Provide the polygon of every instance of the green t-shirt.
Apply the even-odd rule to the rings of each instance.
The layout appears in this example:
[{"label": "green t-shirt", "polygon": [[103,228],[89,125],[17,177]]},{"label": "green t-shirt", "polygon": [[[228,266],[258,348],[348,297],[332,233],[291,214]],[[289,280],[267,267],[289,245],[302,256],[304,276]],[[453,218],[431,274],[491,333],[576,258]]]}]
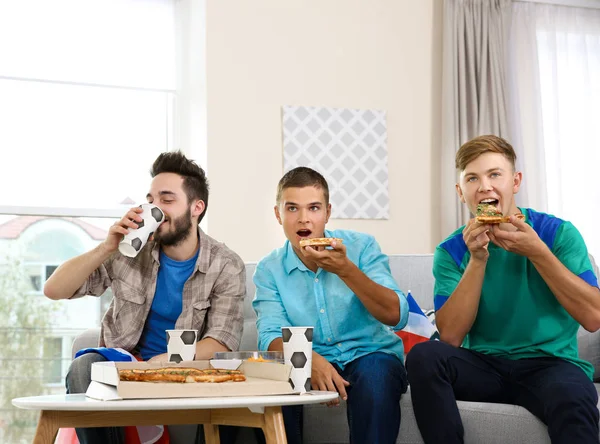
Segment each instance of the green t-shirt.
[{"label": "green t-shirt", "polygon": [[[515,359],[552,356],[562,358],[580,366],[591,379],[594,372],[592,365],[578,357],[577,336],[579,325],[560,304],[534,266],[526,257],[506,251],[490,242],[488,258],[477,317],[463,344],[467,348],[486,354],[511,359]],[[556,256],[569,270],[591,285],[598,287],[598,282],[589,259],[586,246],[578,230],[570,223],[550,215],[529,209],[521,209],[528,223]],[[463,239],[462,226],[436,248],[433,270],[435,279],[434,300],[435,310],[439,309],[452,294],[462,277],[470,258],[470,254]]]}]

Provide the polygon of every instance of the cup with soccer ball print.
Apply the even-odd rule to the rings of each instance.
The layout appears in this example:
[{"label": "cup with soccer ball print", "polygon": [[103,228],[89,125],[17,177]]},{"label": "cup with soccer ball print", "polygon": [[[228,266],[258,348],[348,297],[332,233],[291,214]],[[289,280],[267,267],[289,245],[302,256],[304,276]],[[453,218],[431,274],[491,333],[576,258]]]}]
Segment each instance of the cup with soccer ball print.
[{"label": "cup with soccer ball print", "polygon": [[178,363],[182,361],[191,361],[195,359],[196,346],[198,331],[189,329],[174,329],[172,330],[166,330],[167,347],[168,361]]},{"label": "cup with soccer ball print", "polygon": [[153,204],[147,203],[139,206],[144,210],[140,215],[142,222],[133,221],[138,225],[138,229],[130,229],[129,233],[125,235],[118,248],[121,253],[128,257],[135,257],[146,244],[150,237],[164,220],[165,216],[161,209],[157,206]]},{"label": "cup with soccer ball print", "polygon": [[313,339],[313,327],[282,327],[282,332],[284,359],[285,364],[292,365],[289,381],[295,391],[301,393],[305,393],[311,390],[312,345]]}]

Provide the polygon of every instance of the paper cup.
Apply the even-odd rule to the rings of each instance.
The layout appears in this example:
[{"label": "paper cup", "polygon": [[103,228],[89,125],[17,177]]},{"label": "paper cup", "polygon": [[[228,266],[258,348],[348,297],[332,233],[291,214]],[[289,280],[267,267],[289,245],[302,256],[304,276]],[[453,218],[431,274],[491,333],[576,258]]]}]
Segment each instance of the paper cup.
[{"label": "paper cup", "polygon": [[195,359],[196,346],[198,331],[196,330],[166,330],[167,347],[168,361],[178,363],[182,361],[191,361]]},{"label": "paper cup", "polygon": [[284,357],[285,363],[292,366],[292,370],[290,376],[290,383],[295,391],[300,393],[304,393],[312,390],[311,384],[312,351],[313,331],[313,327],[282,327],[282,333]]},{"label": "paper cup", "polygon": [[143,204],[139,206],[144,210],[140,215],[142,218],[142,222],[133,221],[140,226],[136,229],[130,229],[130,231],[119,244],[119,251],[124,255],[128,257],[135,257],[146,244],[150,236],[155,232],[159,225],[163,222],[165,218],[164,214],[160,208],[153,204]]}]

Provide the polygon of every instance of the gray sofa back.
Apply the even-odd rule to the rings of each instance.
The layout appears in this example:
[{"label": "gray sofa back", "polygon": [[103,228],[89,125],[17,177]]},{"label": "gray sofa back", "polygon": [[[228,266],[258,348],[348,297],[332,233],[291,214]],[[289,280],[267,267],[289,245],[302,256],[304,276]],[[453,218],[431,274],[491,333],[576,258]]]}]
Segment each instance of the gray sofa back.
[{"label": "gray sofa back", "polygon": [[[433,258],[433,254],[425,254],[421,255],[389,255],[391,272],[405,294],[410,290],[412,295],[417,301],[423,310],[433,309],[433,287],[434,281],[432,273]],[[246,295],[244,303],[244,331],[240,347],[240,350],[256,350],[257,345],[256,314],[252,308],[252,302],[255,292],[255,287],[252,278],[256,267],[256,263],[246,263]]]}]

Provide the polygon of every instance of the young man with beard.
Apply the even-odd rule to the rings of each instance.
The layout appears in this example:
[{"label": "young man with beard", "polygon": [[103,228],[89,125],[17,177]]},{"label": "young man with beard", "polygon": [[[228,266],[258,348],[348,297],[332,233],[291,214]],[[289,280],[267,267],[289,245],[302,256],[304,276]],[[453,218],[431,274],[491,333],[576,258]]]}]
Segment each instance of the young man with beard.
[{"label": "young man with beard", "polygon": [[[209,190],[204,171],[180,152],[168,152],[158,156],[151,169],[152,182],[147,197],[148,202],[157,205],[165,213],[165,220],[155,232],[153,238],[135,258],[124,257],[117,250],[121,238],[142,221],[139,207],[132,208],[110,228],[106,240],[90,251],[66,262],[59,267],[45,284],[44,294],[51,299],[70,299],[88,295],[100,296],[110,286],[114,298],[102,321],[100,347],[121,348],[146,361],[167,361],[165,329],[195,329],[199,331],[199,339],[196,345],[196,359],[212,358],[214,352],[237,350],[241,339],[243,323],[243,300],[245,293],[245,266],[239,256],[225,246],[205,234],[198,225],[206,212]],[[91,363],[106,360],[101,354],[91,353],[76,358],[71,365],[66,381],[67,393],[84,393],[90,383]],[[90,428],[76,430],[81,443],[123,443],[123,430],[119,428]]]},{"label": "young man with beard", "polygon": [[[472,219],[442,242],[435,251],[433,271],[435,278],[434,302],[441,341],[431,341],[415,345],[407,356],[407,367],[415,416],[425,443],[463,443],[464,432],[456,400],[514,404],[524,407],[545,423],[552,443],[599,443],[598,394],[592,382],[593,366],[578,357],[577,332],[580,325],[592,332],[600,328],[600,289],[582,237],[571,223],[547,214],[516,206],[514,198],[521,185],[522,173],[515,170],[516,155],[510,144],[497,136],[480,136],[464,144],[456,153],[456,167],[460,175],[455,190],[474,216],[480,203],[494,204],[503,216],[509,216],[510,223],[484,224]],[[523,221],[514,214],[524,214]]]},{"label": "young man with beard", "polygon": [[[287,240],[282,248],[275,250],[258,263],[254,277],[256,292],[253,306],[257,314],[259,350],[283,351],[281,326],[314,326],[311,383],[314,390],[337,391],[347,403],[347,414],[350,431],[350,441],[354,443],[396,443],[400,423],[400,398],[407,388],[406,374],[403,363],[403,343],[388,326],[404,327],[408,318],[408,302],[391,275],[387,256],[382,253],[375,239],[371,235],[345,230],[324,230],[331,213],[328,185],[322,175],[310,168],[298,167],[285,174],[278,184],[275,216],[283,228]],[[283,409],[289,444],[302,442],[302,406]],[[333,242],[330,249],[299,245],[303,238],[340,238],[342,242]],[[338,399],[329,405],[340,404]]]}]

